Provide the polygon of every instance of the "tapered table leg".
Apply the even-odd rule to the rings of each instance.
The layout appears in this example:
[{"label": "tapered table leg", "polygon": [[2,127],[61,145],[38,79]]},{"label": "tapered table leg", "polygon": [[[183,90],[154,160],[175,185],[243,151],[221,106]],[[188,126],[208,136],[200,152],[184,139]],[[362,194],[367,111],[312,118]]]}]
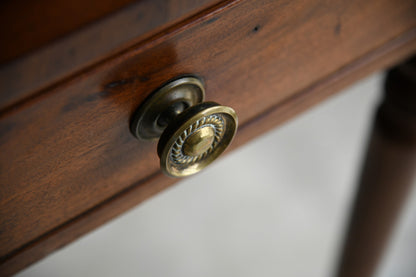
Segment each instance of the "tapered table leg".
[{"label": "tapered table leg", "polygon": [[399,215],[415,176],[416,168],[416,57],[388,71],[386,79],[384,98],[377,112],[361,176],[357,193],[337,271],[336,277],[368,277],[373,276],[381,258],[395,222]]}]

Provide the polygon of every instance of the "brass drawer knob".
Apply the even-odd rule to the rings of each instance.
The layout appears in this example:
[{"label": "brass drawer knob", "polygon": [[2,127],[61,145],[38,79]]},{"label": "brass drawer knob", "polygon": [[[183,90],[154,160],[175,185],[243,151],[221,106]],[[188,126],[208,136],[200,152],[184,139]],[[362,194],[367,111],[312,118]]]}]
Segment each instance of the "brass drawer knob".
[{"label": "brass drawer knob", "polygon": [[132,119],[130,127],[131,131],[138,139],[147,140],[159,139],[157,150],[160,160],[161,170],[170,177],[181,177],[195,174],[204,168],[217,158],[227,147],[231,142],[236,132],[238,121],[235,111],[231,107],[222,106],[214,102],[204,102],[205,93],[203,84],[197,77],[187,76],[169,82],[152,93],[137,110]]}]

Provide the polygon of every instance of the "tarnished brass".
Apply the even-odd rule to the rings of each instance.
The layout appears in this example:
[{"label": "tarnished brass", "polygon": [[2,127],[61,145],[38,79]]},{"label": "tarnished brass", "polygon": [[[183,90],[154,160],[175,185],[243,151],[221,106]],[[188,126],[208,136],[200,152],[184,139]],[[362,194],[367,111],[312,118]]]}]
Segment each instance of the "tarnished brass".
[{"label": "tarnished brass", "polygon": [[222,106],[214,102],[202,102],[204,98],[204,89],[203,84],[197,77],[187,76],[167,83],[153,93],[139,108],[133,117],[131,124],[131,131],[138,139],[154,139],[160,137],[157,147],[161,168],[166,175],[174,177],[181,177],[195,174],[207,166],[221,154],[231,142],[236,132],[238,121],[235,111],[229,107]]},{"label": "tarnished brass", "polygon": [[213,127],[209,126],[204,126],[197,130],[186,138],[183,145],[183,151],[184,155],[191,156],[197,156],[207,151],[212,145],[214,141],[215,137],[215,131]]},{"label": "tarnished brass", "polygon": [[171,120],[187,108],[202,102],[204,101],[205,95],[203,84],[198,78],[187,76],[166,83],[150,95],[138,109],[133,117],[130,127],[133,134],[138,138],[144,140],[151,140],[159,138],[163,131]]}]

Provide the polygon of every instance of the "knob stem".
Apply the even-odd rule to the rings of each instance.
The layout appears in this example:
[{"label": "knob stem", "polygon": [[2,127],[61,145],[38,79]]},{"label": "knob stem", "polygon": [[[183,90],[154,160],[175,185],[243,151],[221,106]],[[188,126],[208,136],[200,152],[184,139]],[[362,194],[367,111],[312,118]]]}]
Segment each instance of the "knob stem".
[{"label": "knob stem", "polygon": [[179,101],[181,102],[176,102],[174,103],[170,106],[163,112],[162,113],[157,121],[158,126],[162,127],[160,128],[165,128],[169,123],[187,108],[188,108],[188,106],[185,102]]}]

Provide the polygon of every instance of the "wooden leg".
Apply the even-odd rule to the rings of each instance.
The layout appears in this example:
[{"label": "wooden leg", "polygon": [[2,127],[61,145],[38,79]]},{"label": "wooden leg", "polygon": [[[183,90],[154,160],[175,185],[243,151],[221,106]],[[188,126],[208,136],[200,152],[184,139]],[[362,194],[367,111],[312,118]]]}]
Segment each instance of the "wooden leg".
[{"label": "wooden leg", "polygon": [[377,112],[359,185],[357,194],[343,248],[336,277],[369,277],[374,274],[389,238],[395,222],[399,215],[414,178],[416,169],[416,57],[389,71],[386,78],[384,99]]}]

